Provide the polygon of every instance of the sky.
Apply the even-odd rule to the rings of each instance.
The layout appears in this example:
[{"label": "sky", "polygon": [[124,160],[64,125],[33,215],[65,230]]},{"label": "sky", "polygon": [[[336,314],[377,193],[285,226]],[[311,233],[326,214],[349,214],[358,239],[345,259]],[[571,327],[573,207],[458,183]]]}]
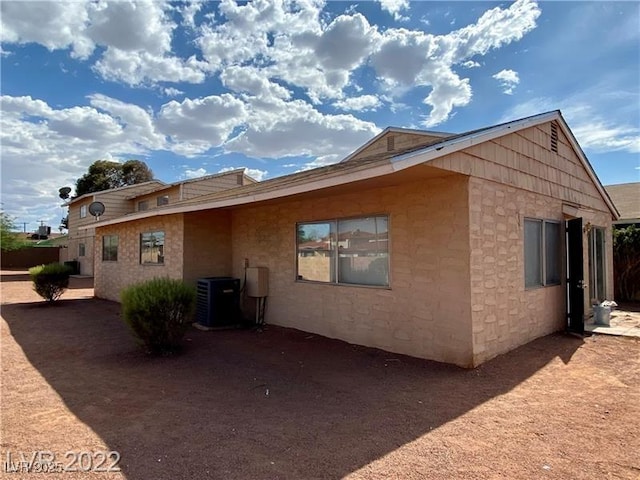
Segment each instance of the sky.
[{"label": "sky", "polygon": [[244,166],[250,176],[262,180],[337,162],[389,126],[458,133],[559,108],[604,185],[640,181],[640,2],[533,2],[442,2],[395,0],[344,2],[261,0],[245,2],[14,1],[0,1],[1,78],[0,137],[2,210],[31,232],[42,222],[56,229],[65,213],[57,194],[60,187],[73,185],[96,159],[145,160],[157,178],[167,183]]}]

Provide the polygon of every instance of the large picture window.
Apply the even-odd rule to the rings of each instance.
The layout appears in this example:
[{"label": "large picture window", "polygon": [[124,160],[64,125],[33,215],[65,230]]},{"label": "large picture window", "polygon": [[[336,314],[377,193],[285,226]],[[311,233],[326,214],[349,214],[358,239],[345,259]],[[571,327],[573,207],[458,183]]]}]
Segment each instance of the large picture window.
[{"label": "large picture window", "polygon": [[106,235],[102,237],[102,247],[103,245],[102,254],[102,261],[118,261],[118,235]]},{"label": "large picture window", "polygon": [[140,264],[164,264],[164,247],[165,235],[163,231],[156,231],[154,232],[148,232],[140,234]]},{"label": "large picture window", "polygon": [[562,259],[561,224],[558,222],[535,219],[525,219],[524,226],[525,282],[525,288],[532,288],[542,286],[557,285],[561,283],[561,271]]},{"label": "large picture window", "polygon": [[388,216],[384,215],[366,217],[332,220],[319,222],[299,223],[297,227],[297,276],[298,280],[343,284],[379,286],[389,286]]}]

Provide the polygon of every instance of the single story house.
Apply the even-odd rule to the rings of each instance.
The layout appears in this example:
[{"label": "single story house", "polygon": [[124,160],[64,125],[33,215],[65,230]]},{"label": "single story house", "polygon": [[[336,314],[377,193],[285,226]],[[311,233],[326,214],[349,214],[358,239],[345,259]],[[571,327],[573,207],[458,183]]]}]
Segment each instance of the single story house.
[{"label": "single story house", "polygon": [[69,238],[68,247],[61,256],[61,261],[73,260],[78,261],[81,275],[93,276],[94,272],[94,249],[96,218],[89,213],[89,206],[94,202],[101,202],[104,207],[104,212],[100,217],[100,221],[108,221],[136,211],[144,211],[175,203],[179,201],[192,199],[202,195],[214,193],[241,186],[256,183],[256,180],[245,174],[243,168],[167,184],[159,180],[155,180],[82,195],[74,198],[63,206],[68,206],[68,231]]},{"label": "single story house", "polygon": [[[471,367],[543,335],[566,328],[581,333],[592,302],[612,297],[611,227],[618,214],[559,110],[459,134],[388,128],[339,163],[96,223],[95,293],[99,297],[118,301],[122,287],[158,276],[177,278],[193,284],[201,277],[228,276],[243,279],[246,265],[268,267],[269,293],[266,322],[399,353]],[[585,284],[594,282],[593,295],[585,295]],[[590,239],[598,237],[597,249],[588,249]],[[586,278],[593,269],[598,278]]]}]

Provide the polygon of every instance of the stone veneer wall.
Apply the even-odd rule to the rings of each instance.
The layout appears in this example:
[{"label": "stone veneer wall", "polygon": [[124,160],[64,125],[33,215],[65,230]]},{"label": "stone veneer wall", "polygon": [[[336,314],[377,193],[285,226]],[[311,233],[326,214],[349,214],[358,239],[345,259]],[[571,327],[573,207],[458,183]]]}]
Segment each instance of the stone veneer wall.
[{"label": "stone veneer wall", "polygon": [[[233,275],[242,278],[241,259],[248,258],[251,266],[269,267],[269,296],[266,322],[308,331],[354,343],[465,366],[472,365],[471,311],[469,277],[469,244],[468,177],[451,176],[408,183],[397,186],[321,198],[285,201],[274,205],[250,207],[234,210],[232,214]],[[304,282],[296,282],[296,222],[381,214],[389,214],[390,236],[390,288],[373,288]]]},{"label": "stone veneer wall", "polygon": [[[95,264],[95,295],[100,298],[119,301],[120,290],[131,284],[157,277],[183,278],[183,214],[160,216],[98,228],[96,233]],[[164,257],[166,262],[161,265],[140,265],[140,233],[152,231],[164,231],[165,235]],[[119,235],[118,258],[116,262],[102,262],[102,239],[103,235]]]}]

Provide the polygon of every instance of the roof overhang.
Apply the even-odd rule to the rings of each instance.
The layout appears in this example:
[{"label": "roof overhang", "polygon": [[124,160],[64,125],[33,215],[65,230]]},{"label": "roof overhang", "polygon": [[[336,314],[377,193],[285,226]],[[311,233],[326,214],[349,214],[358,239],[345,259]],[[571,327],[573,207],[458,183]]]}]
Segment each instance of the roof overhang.
[{"label": "roof overhang", "polygon": [[184,205],[143,211],[106,221],[94,226],[78,227],[82,229],[105,226],[159,216],[238,206],[277,199],[337,186],[390,174],[429,162],[435,159],[505,135],[509,133],[556,120],[571,143],[582,164],[610,210],[614,220],[619,218],[619,213],[597,177],[586,157],[559,111],[552,111],[499,125],[446,140],[413,152],[392,157],[385,163],[368,168],[349,171],[329,177],[319,176],[297,184],[267,191],[235,197],[217,199],[198,204]]}]

